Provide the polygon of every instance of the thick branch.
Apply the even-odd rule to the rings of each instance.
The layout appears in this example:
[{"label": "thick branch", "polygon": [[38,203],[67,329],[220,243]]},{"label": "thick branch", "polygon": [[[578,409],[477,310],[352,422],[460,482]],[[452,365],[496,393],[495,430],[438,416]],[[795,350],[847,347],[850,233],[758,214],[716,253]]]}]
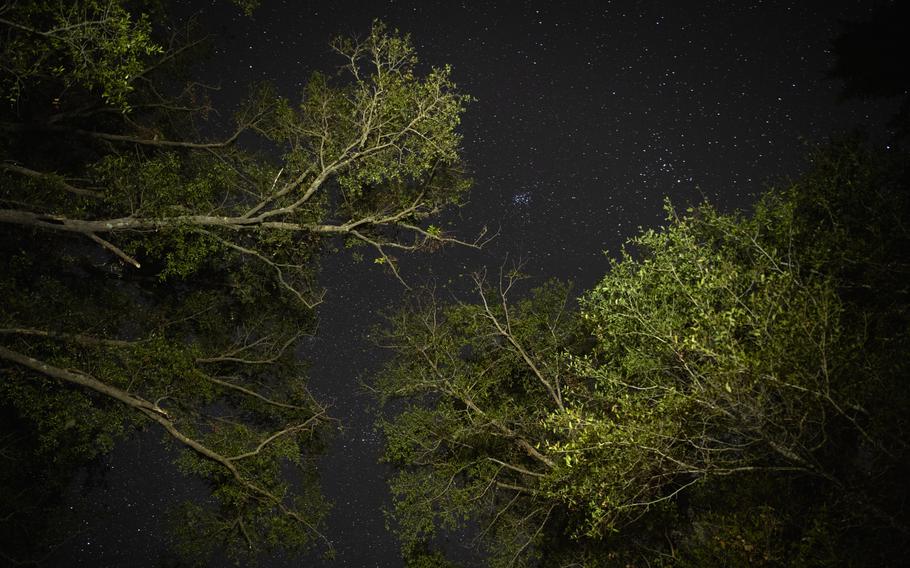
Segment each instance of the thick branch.
[{"label": "thick branch", "polygon": [[176,148],[197,149],[201,150],[210,149],[224,148],[234,144],[241,134],[246,131],[249,125],[260,117],[256,116],[246,123],[237,128],[233,134],[226,139],[218,142],[198,142],[152,138],[141,138],[134,136],[108,133],[81,129],[49,124],[0,123],[0,128],[9,131],[45,131],[70,133],[106,141],[164,148]]},{"label": "thick branch", "polygon": [[135,342],[123,340],[119,340],[100,338],[78,334],[74,334],[29,328],[4,328],[0,330],[0,334],[9,334],[44,337],[69,341],[82,344],[95,346],[99,345],[117,347],[128,347],[133,346]]},{"label": "thick branch", "polygon": [[236,482],[258,499],[266,501],[289,517],[299,522],[318,536],[331,547],[331,542],[309,522],[298,513],[285,505],[282,499],[261,486],[247,479],[238,469],[232,460],[180,432],[166,411],[143,399],[120,389],[106,384],[85,374],[52,366],[23,354],[0,346],[0,358],[23,366],[44,375],[66,382],[86,387],[119,401],[135,409],[159,424],[176,440],[201,455],[221,465],[228,470]]},{"label": "thick branch", "polygon": [[167,412],[156,405],[148,401],[116,387],[111,386],[83,373],[53,366],[13,350],[0,346],[0,359],[5,359],[47,376],[69,383],[85,387],[126,404],[151,416],[156,416],[169,422],[169,416]]},{"label": "thick branch", "polygon": [[92,240],[113,253],[122,260],[132,265],[136,268],[140,268],[141,267],[140,263],[130,256],[126,254],[123,250],[106,240],[99,237],[93,233],[86,235]]},{"label": "thick branch", "polygon": [[525,439],[499,421],[489,416],[481,409],[469,398],[462,397],[460,398],[469,408],[485,418],[488,422],[499,430],[508,437],[512,439],[531,457],[546,465],[551,469],[555,467],[555,463],[544,455]]},{"label": "thick branch", "polygon": [[[194,215],[180,215],[158,218],[125,217],[97,220],[72,219],[61,215],[35,213],[30,211],[7,209],[0,209],[0,223],[7,223],[80,234],[107,233],[122,231],[143,231],[192,226],[203,228],[221,228],[239,231],[249,231],[262,228],[330,235],[342,235],[351,233],[356,222],[339,225],[272,221],[266,221],[261,217],[248,218],[232,216]],[[384,221],[379,219],[370,223],[374,224]]]},{"label": "thick branch", "polygon": [[35,179],[44,179],[54,182],[67,192],[84,197],[102,198],[103,194],[97,191],[76,187],[68,183],[60,177],[54,174],[45,173],[9,163],[0,163],[0,169],[12,172]]}]

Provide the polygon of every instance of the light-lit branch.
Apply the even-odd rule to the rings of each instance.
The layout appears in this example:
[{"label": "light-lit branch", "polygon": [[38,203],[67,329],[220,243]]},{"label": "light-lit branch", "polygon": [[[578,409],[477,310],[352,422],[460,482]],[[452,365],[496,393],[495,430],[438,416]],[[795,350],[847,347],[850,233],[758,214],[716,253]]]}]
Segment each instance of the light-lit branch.
[{"label": "light-lit branch", "polygon": [[113,253],[122,260],[136,268],[140,268],[140,263],[133,258],[126,254],[123,250],[106,240],[93,233],[88,233],[87,236],[92,240]]},{"label": "light-lit branch", "polygon": [[270,435],[260,442],[255,449],[247,452],[226,458],[229,462],[234,462],[256,456],[267,446],[274,441],[282,437],[308,429],[312,431],[316,423],[323,418],[324,411],[320,411],[312,416],[302,423],[278,431]]},{"label": "light-lit branch", "polygon": [[232,382],[224,379],[232,378],[236,381],[237,377],[216,377],[205,375],[206,379],[214,383],[229,389],[237,391],[245,395],[256,398],[270,405],[291,410],[304,411],[309,409],[296,405],[282,402],[272,399],[252,390],[246,388],[236,382]]}]

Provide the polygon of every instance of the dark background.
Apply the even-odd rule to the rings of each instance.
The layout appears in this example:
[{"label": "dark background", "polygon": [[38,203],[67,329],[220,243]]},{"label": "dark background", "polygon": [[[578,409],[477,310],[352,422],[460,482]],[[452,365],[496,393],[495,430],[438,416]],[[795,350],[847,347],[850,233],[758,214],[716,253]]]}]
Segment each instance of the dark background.
[{"label": "dark background", "polygon": [[[441,286],[460,289],[465,275],[486,265],[495,271],[504,262],[523,261],[534,283],[553,276],[574,281],[579,292],[593,285],[607,269],[608,259],[640,228],[660,225],[665,196],[681,207],[707,199],[724,211],[747,207],[761,190],[799,175],[810,146],[857,125],[873,128],[883,124],[895,105],[837,101],[842,84],[824,77],[833,63],[830,48],[841,20],[865,20],[875,2],[823,1],[608,2],[264,1],[250,18],[225,0],[179,3],[182,17],[194,17],[217,41],[213,57],[199,69],[204,80],[222,86],[215,99],[228,110],[245,92],[246,84],[268,78],[286,96],[296,99],[311,70],[333,71],[341,63],[327,48],[335,34],[366,35],[375,17],[411,36],[425,65],[451,64],[459,87],[476,98],[463,120],[464,157],[475,181],[468,206],[445,217],[443,225],[469,240],[485,226],[501,234],[482,251],[454,249],[402,259],[403,277],[416,284],[431,279]],[[312,362],[311,387],[343,425],[320,460],[324,492],[335,504],[326,532],[338,549],[335,561],[322,561],[318,551],[306,559],[262,558],[262,566],[401,566],[395,540],[385,528],[388,468],[377,463],[381,442],[373,428],[375,405],[360,383],[384,358],[366,336],[380,314],[408,292],[367,254],[362,263],[345,253],[327,256],[321,280],[329,291],[320,309],[320,334],[301,349],[300,356]],[[71,490],[71,505],[83,515],[83,529],[61,547],[50,561],[63,566],[161,566],[169,561],[164,523],[167,508],[183,499],[204,497],[206,488],[175,471],[156,431],[123,444],[98,467],[85,472]]]}]

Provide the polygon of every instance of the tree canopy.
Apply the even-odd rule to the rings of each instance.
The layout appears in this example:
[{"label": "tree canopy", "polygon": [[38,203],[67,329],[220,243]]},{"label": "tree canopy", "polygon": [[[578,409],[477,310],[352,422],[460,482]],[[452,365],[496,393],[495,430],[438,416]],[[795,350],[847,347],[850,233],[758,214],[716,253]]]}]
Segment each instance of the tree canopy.
[{"label": "tree canopy", "polygon": [[442,302],[431,289],[392,317],[381,341],[396,354],[374,384],[384,400],[407,400],[380,421],[387,438],[386,459],[402,467],[392,482],[395,519],[406,557],[416,566],[442,561],[433,545],[442,530],[462,530],[487,548],[490,566],[766,566],[897,565],[906,556],[909,526],[905,507],[910,399],[906,383],[908,341],[907,250],[907,161],[894,153],[879,152],[852,138],[814,151],[809,173],[789,186],[767,192],[750,213],[723,214],[706,204],[680,213],[667,204],[667,227],[635,236],[598,285],[582,295],[575,308],[568,286],[551,281],[514,300],[521,276],[516,270],[475,275],[476,301]]},{"label": "tree canopy", "polygon": [[[39,563],[66,539],[68,513],[56,506],[73,473],[139,430],[155,429],[176,452],[178,469],[207,483],[212,497],[176,511],[177,548],[198,560],[222,551],[239,563],[270,549],[332,548],[315,461],[334,420],[330,408],[310,394],[298,345],[316,331],[323,290],[316,284],[320,260],[339,246],[362,247],[404,284],[395,255],[456,243],[475,247],[429,223],[445,207],[460,205],[470,185],[461,162],[458,126],[470,98],[458,90],[446,65],[422,71],[409,38],[377,22],[364,38],[340,37],[330,43],[340,71],[311,74],[294,99],[266,83],[252,85],[236,109],[217,108],[195,73],[208,41],[196,29],[169,22],[163,1],[49,0],[0,6],[0,521],[0,564]],[[908,353],[908,163],[905,155],[850,138],[813,151],[807,175],[760,198],[750,213],[723,213],[706,204],[681,212],[668,203],[666,225],[633,238],[599,283],[576,299],[570,285],[553,280],[531,289],[519,268],[474,274],[471,299],[442,299],[434,289],[417,290],[379,335],[394,355],[372,384],[384,403],[385,460],[395,465],[391,519],[411,566],[455,565],[438,542],[445,531],[460,531],[484,552],[491,566],[880,566],[900,563],[908,555]],[[854,80],[852,93],[875,95],[901,92],[890,68],[867,74],[849,53],[888,19],[845,34],[834,74]],[[249,13],[259,0],[232,0]]]},{"label": "tree canopy", "polygon": [[[255,85],[228,121],[218,120],[206,87],[192,75],[205,41],[194,31],[142,13],[157,6],[106,0],[7,3],[0,11],[2,46],[0,133],[0,434],[0,558],[19,563],[44,555],[53,542],[37,542],[32,535],[53,525],[48,513],[73,468],[107,451],[136,429],[158,428],[180,452],[178,467],[209,482],[216,505],[187,504],[183,548],[196,553],[222,549],[235,556],[277,546],[295,550],[319,541],[332,548],[320,525],[328,506],[316,487],[314,457],[330,414],[306,389],[305,366],[293,353],[301,339],[316,332],[316,308],[324,294],[315,284],[320,256],[334,249],[329,239],[370,247],[397,276],[394,253],[428,249],[456,240],[426,222],[442,208],[459,204],[470,183],[461,172],[457,127],[468,99],[456,89],[445,66],[420,73],[410,39],[377,22],[364,38],[338,38],[330,45],[343,66],[335,76],[313,73],[299,99],[291,100],[267,84]],[[288,462],[296,466],[306,486],[295,488],[282,472]]]}]

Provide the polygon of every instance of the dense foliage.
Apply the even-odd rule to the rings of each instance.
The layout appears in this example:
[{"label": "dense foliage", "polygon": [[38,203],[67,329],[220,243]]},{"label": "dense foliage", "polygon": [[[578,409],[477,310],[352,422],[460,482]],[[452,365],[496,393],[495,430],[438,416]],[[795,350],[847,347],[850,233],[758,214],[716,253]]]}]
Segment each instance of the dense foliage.
[{"label": "dense foliage", "polygon": [[910,523],[906,512],[910,391],[906,385],[910,314],[908,300],[908,174],[906,158],[894,152],[875,152],[852,139],[813,152],[810,172],[788,187],[764,194],[750,214],[722,214],[706,204],[680,215],[668,205],[667,227],[640,233],[574,310],[567,286],[549,282],[519,301],[511,300],[520,275],[505,271],[494,280],[477,274],[475,303],[441,303],[430,290],[392,318],[384,342],[397,354],[375,383],[384,400],[405,400],[380,423],[388,439],[386,459],[402,466],[392,483],[395,519],[406,556],[416,566],[443,561],[434,546],[441,530],[460,530],[486,545],[491,566],[728,566],[896,566],[906,557]]},{"label": "dense foliage", "polygon": [[[140,4],[111,0],[12,2],[0,7],[0,92],[0,384],[0,563],[40,559],[62,541],[63,520],[52,512],[56,497],[75,467],[99,456],[135,429],[158,428],[181,453],[179,468],[210,483],[213,501],[186,506],[182,546],[190,552],[226,551],[235,556],[274,547],[297,549],[320,540],[331,547],[319,526],[328,506],[316,489],[314,457],[324,425],[332,419],[307,391],[304,365],[293,353],[301,338],[316,332],[316,308],[323,294],[313,283],[320,257],[333,237],[369,247],[397,275],[391,250],[411,251],[455,241],[425,221],[445,206],[458,204],[468,185],[459,172],[459,136],[455,131],[467,99],[452,85],[447,67],[419,74],[410,40],[377,24],[363,39],[340,38],[331,43],[343,66],[337,76],[312,75],[299,101],[292,102],[267,85],[256,85],[228,122],[218,122],[206,88],[191,75],[205,41],[193,30],[134,11]],[[285,474],[290,464],[304,487],[293,487]]]}]

